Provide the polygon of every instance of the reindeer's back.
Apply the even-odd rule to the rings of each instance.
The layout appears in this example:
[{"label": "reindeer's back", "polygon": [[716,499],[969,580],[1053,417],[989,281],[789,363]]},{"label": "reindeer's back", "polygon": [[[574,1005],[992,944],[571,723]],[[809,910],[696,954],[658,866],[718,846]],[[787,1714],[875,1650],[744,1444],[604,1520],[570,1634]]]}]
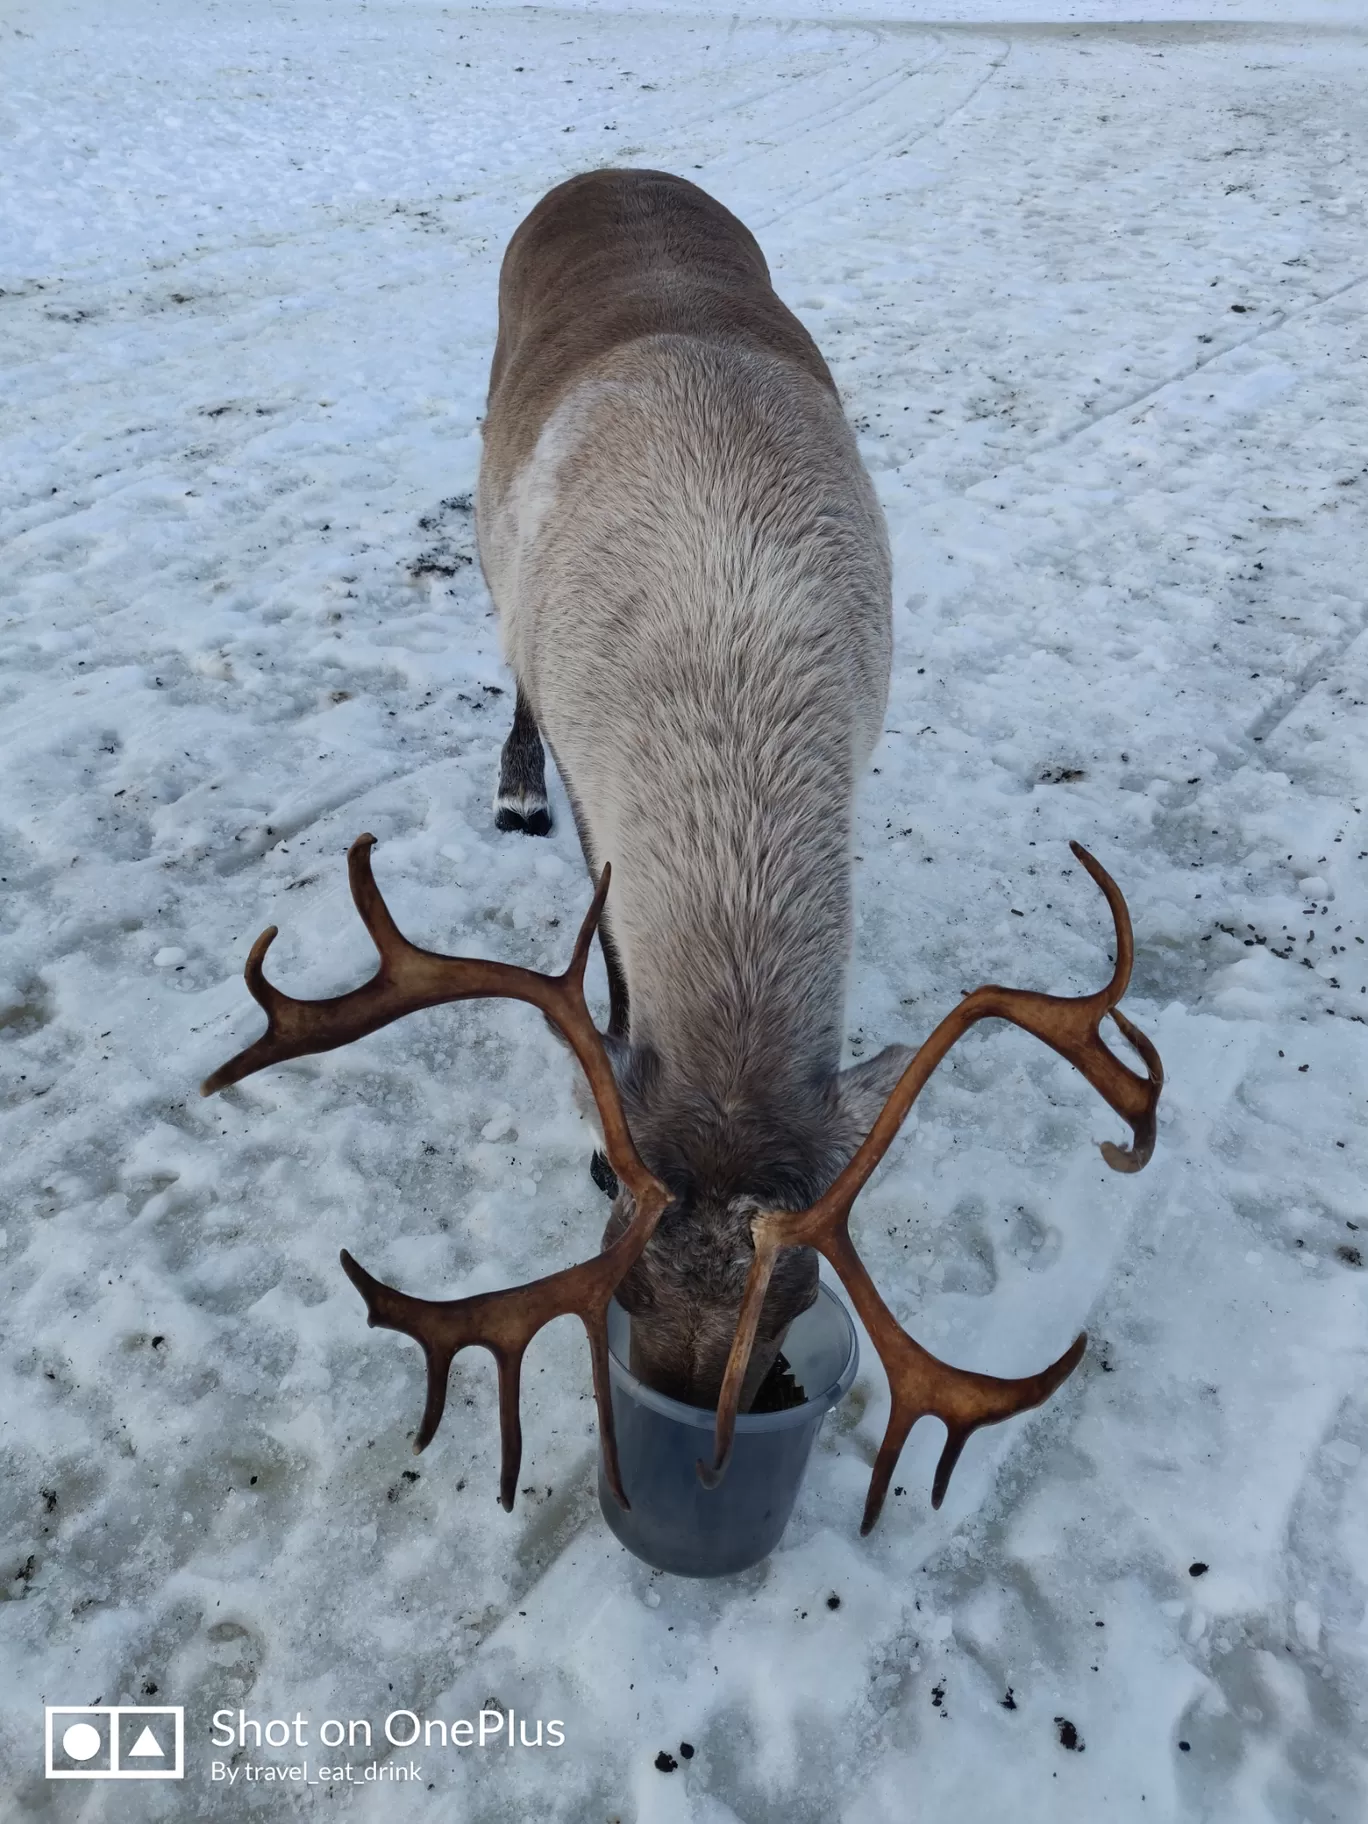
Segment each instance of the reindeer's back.
[{"label": "reindeer's back", "polygon": [[568,390],[608,352],[646,335],[685,333],[768,351],[795,363],[835,394],[829,371],[811,336],[775,294],[759,244],[739,220],[698,186],[665,172],[626,169],[584,173],[551,190],[520,225],[506,251],[500,276],[499,333],[491,374],[485,437],[485,465],[495,491],[505,485],[529,457],[548,417]]},{"label": "reindeer's back", "polygon": [[[743,226],[693,186],[651,173],[607,173],[587,201],[618,213],[645,206],[657,184],[689,207],[651,214],[629,253],[612,233],[570,232],[554,192],[520,230],[509,251],[480,497],[480,545],[507,653],[574,799],[592,865],[613,862],[612,921],[631,991],[633,1040],[655,1044],[671,1063],[753,1101],[761,1077],[774,1089],[790,1070],[814,1086],[837,1068],[851,924],[849,866],[854,788],[883,721],[891,648],[890,566],[883,518],[826,366],[811,339],[771,290],[761,252]],[[511,399],[527,404],[539,386],[550,401],[530,439],[501,417]],[[578,352],[567,381],[539,371],[536,358],[573,343]],[[548,290],[531,307],[526,272]]]}]

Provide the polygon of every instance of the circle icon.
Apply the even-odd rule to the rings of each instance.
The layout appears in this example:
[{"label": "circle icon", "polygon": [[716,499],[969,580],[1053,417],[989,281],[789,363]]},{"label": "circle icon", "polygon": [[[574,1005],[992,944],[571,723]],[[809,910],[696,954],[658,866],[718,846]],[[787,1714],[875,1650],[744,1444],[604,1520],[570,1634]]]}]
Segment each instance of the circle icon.
[{"label": "circle icon", "polygon": [[76,1761],[88,1761],[100,1752],[103,1744],[99,1731],[87,1722],[72,1724],[63,1734],[62,1747],[67,1756]]}]

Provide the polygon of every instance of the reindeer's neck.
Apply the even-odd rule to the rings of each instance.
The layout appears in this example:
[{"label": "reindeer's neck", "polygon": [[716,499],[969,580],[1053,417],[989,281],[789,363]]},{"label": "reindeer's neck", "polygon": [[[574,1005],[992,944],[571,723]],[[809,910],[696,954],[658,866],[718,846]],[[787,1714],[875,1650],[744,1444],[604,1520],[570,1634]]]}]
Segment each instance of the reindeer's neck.
[{"label": "reindeer's neck", "polygon": [[630,998],[632,1039],[657,1054],[666,1077],[683,1088],[709,1094],[722,1108],[799,1097],[838,1068],[851,921],[847,821],[837,806],[818,828],[795,802],[738,795],[742,802],[714,798],[711,822],[663,843],[657,831],[639,855],[632,844],[614,874],[622,880],[614,927],[622,946]]},{"label": "reindeer's neck", "polygon": [[517,583],[506,635],[510,655],[573,795],[591,866],[613,865],[607,920],[627,977],[632,1045],[652,1051],[672,1097],[701,1099],[735,1124],[778,1109],[800,1126],[838,1069],[851,924],[850,856],[854,790],[881,725],[889,658],[887,551],[878,509],[838,403],[828,388],[779,358],[664,336],[625,348],[559,411],[504,507],[490,506],[489,566]]}]

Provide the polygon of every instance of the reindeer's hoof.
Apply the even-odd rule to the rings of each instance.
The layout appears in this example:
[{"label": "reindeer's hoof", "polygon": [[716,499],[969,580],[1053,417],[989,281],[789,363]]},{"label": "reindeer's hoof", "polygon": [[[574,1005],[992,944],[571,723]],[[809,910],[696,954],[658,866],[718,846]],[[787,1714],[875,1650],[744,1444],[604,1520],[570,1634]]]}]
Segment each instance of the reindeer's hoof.
[{"label": "reindeer's hoof", "polygon": [[594,1183],[604,1195],[614,1199],[618,1195],[619,1182],[616,1174],[604,1153],[596,1149],[590,1160],[590,1174]]},{"label": "reindeer's hoof", "polygon": [[551,832],[552,824],[549,809],[545,799],[534,799],[523,796],[501,795],[495,802],[495,827],[502,832],[518,832],[532,836],[546,836]]}]

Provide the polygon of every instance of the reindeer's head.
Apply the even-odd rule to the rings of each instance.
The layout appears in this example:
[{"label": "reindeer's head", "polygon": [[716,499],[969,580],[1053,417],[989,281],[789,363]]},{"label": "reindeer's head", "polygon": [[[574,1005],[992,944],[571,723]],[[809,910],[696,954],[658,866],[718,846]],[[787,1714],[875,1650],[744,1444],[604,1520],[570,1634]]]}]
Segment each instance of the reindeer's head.
[{"label": "reindeer's head", "polygon": [[[672,1379],[690,1395],[718,1387],[715,1465],[699,1472],[711,1487],[724,1472],[738,1413],[789,1320],[816,1296],[816,1254],[824,1255],[842,1280],[884,1363],[893,1395],[890,1418],[871,1481],[862,1532],[876,1521],[902,1444],[920,1416],[941,1417],[948,1433],[932,1489],[936,1507],[970,1433],[1042,1402],[1082,1358],[1084,1336],[1036,1376],[1009,1381],[953,1368],[928,1354],[896,1323],[855,1251],[847,1226],[853,1202],[886,1151],[928,1078],[955,1041],[980,1018],[1004,1018],[1039,1037],[1081,1070],[1134,1132],[1133,1150],[1103,1144],[1103,1155],[1116,1170],[1138,1171],[1151,1153],[1163,1070],[1153,1044],[1116,1009],[1132,968],[1132,936],[1126,903],[1108,873],[1076,843],[1070,846],[1107,897],[1115,922],[1117,955],[1112,980],[1094,995],[1069,999],[987,985],[967,996],[912,1056],[854,1154],[818,1199],[802,1208],[775,1206],[723,1182],[703,1190],[708,1206],[689,1208],[690,1185],[674,1190],[641,1162],[607,1050],[583,1000],[584,969],[609,886],[606,867],[565,973],[555,978],[501,963],[443,957],[413,946],[399,933],[372,878],[368,834],[351,846],[349,867],[353,899],[381,957],[375,977],[351,993],[318,1002],[295,1001],[265,981],[263,963],[276,928],[263,932],[250,953],[245,980],[268,1017],[267,1033],[204,1082],[207,1095],[275,1062],[338,1047],[420,1008],[468,998],[505,996],[538,1006],[574,1049],[598,1108],[606,1154],[621,1186],[599,1255],[524,1286],[446,1302],[414,1298],[374,1280],[344,1250],[341,1263],[366,1300],[371,1324],[401,1330],[421,1343],[427,1359],[429,1394],[414,1449],[426,1448],[442,1419],[452,1358],[476,1342],[493,1352],[498,1366],[503,1454],[500,1500],[512,1509],[520,1463],[519,1383],[522,1358],[533,1336],[554,1317],[574,1312],[588,1331],[607,1481],[623,1506],[609,1391],[606,1310],[614,1291],[643,1317],[646,1378],[670,1391]],[[1098,1035],[1108,1013],[1146,1063],[1145,1077],[1123,1066]]]},{"label": "reindeer's head", "polygon": [[[752,1226],[768,1204],[753,1195],[711,1194],[687,1189],[664,1214],[652,1240],[616,1289],[617,1301],[632,1315],[630,1368],[637,1377],[656,1390],[689,1405],[714,1409],[718,1402],[754,1257]],[[768,1289],[740,1396],[740,1409],[746,1411],[778,1355],[788,1325],[816,1300],[818,1285],[818,1255],[805,1246],[785,1252]],[[631,1194],[619,1191],[603,1238],[607,1246],[626,1230],[634,1208]]]},{"label": "reindeer's head", "polygon": [[[854,1144],[838,1144],[839,1105],[828,1084],[809,1086],[776,1081],[725,1091],[709,1084],[735,1083],[737,1077],[704,1046],[686,1060],[666,1059],[647,1041],[605,1038],[633,1143],[673,1196],[651,1239],[616,1290],[617,1301],[632,1315],[630,1370],[653,1389],[695,1407],[716,1407],[754,1255],[752,1224],[765,1208],[805,1208],[848,1159]],[[810,1247],[788,1251],[779,1262],[765,1301],[740,1401],[745,1411],[779,1351],[786,1328],[818,1295],[818,1256]],[[635,1210],[631,1191],[605,1183],[597,1162],[594,1174],[606,1190],[617,1190],[602,1241],[609,1246],[624,1232]],[[594,1109],[582,1093],[580,1109],[592,1120]]]}]

